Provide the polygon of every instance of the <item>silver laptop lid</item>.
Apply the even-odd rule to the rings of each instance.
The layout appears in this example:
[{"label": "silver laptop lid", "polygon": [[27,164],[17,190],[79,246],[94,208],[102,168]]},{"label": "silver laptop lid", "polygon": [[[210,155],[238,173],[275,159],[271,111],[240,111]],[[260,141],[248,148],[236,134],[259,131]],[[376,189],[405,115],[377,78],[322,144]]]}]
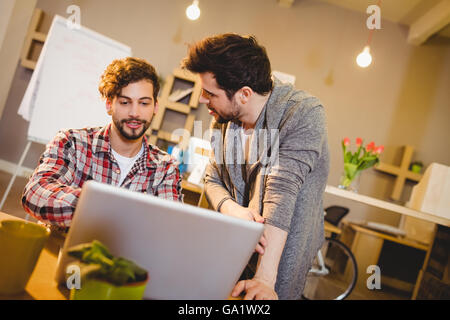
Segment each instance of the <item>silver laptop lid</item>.
[{"label": "silver laptop lid", "polygon": [[231,217],[209,210],[132,191],[92,181],[84,184],[58,264],[56,278],[59,283],[64,283],[66,267],[70,261],[66,254],[67,249],[77,244],[89,242],[96,239],[105,244],[115,256],[120,256],[134,261],[149,272],[149,280],[144,297],[150,299],[226,299],[229,295],[251,256],[264,228],[262,224]]}]

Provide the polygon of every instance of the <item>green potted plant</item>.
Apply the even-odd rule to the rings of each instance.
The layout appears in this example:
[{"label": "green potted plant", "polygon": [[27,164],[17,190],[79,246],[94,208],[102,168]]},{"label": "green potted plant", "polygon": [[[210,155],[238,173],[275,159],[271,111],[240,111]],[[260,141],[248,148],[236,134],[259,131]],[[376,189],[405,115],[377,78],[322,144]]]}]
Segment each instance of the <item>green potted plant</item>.
[{"label": "green potted plant", "polygon": [[81,244],[73,247],[68,251],[68,255],[78,260],[81,272],[81,289],[72,288],[70,296],[70,300],[138,300],[142,299],[148,279],[148,272],[129,260],[119,257],[114,257],[109,251],[101,242],[95,240],[91,243]]},{"label": "green potted plant", "polygon": [[420,173],[423,167],[423,163],[420,161],[415,161],[411,163],[409,168],[412,172],[419,173]]}]

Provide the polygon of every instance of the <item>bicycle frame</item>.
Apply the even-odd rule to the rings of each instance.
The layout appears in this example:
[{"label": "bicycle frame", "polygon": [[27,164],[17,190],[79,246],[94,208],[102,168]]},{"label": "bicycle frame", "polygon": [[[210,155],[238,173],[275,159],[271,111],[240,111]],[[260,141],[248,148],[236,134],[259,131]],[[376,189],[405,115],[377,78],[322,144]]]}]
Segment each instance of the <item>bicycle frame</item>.
[{"label": "bicycle frame", "polygon": [[317,254],[318,263],[320,268],[312,267],[309,271],[309,273],[313,274],[315,276],[325,276],[329,274],[329,270],[325,265],[323,257],[321,250],[319,250]]},{"label": "bicycle frame", "polygon": [[[340,248],[345,255],[349,259],[346,263],[350,263],[351,269],[353,272],[352,278],[348,286],[343,290],[345,291],[333,299],[336,300],[341,300],[346,298],[352,291],[356,283],[358,271],[356,262],[354,257],[350,249],[346,245],[339,241],[335,239],[330,238],[326,238],[326,241],[329,241],[330,245],[332,243],[338,246],[335,248]],[[333,265],[326,265],[325,260],[327,256],[327,252],[329,248],[328,245],[323,247],[317,252],[315,260],[313,264],[308,273],[309,276],[314,278],[325,277],[329,275],[334,273],[333,269]],[[317,290],[313,283],[314,289],[312,290]],[[308,299],[303,294],[302,297]]]}]

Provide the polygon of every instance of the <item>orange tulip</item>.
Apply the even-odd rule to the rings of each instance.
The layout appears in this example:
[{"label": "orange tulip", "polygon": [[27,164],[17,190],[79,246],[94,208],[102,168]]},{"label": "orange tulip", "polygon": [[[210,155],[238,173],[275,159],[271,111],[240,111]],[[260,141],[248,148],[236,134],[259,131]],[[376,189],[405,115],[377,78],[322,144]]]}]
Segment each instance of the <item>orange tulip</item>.
[{"label": "orange tulip", "polygon": [[344,146],[349,146],[350,144],[350,140],[347,136],[346,138],[344,138],[343,142]]},{"label": "orange tulip", "polygon": [[380,154],[384,151],[384,147],[385,146],[381,145],[377,147],[376,146],[375,153],[379,155]]},{"label": "orange tulip", "polygon": [[360,147],[361,146],[363,141],[362,140],[361,138],[356,138],[356,143],[357,147]]},{"label": "orange tulip", "polygon": [[375,143],[374,142],[370,142],[366,147],[366,151],[369,152],[370,152],[374,151],[375,147]]}]

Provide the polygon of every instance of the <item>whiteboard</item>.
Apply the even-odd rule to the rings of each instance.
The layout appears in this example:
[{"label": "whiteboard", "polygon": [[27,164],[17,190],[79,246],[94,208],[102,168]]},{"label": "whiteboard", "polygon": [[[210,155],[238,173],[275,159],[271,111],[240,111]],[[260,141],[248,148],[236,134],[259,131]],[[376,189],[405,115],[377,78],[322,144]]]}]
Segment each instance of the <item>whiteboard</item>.
[{"label": "whiteboard", "polygon": [[69,27],[66,19],[56,15],[53,21],[43,48],[18,112],[23,117],[30,122],[28,130],[28,140],[45,144],[52,140],[58,131],[64,129],[103,126],[110,122],[110,116],[106,114],[105,104],[97,90],[101,75],[107,66],[115,59],[131,56],[131,48],[127,46],[82,26],[78,29]]}]

